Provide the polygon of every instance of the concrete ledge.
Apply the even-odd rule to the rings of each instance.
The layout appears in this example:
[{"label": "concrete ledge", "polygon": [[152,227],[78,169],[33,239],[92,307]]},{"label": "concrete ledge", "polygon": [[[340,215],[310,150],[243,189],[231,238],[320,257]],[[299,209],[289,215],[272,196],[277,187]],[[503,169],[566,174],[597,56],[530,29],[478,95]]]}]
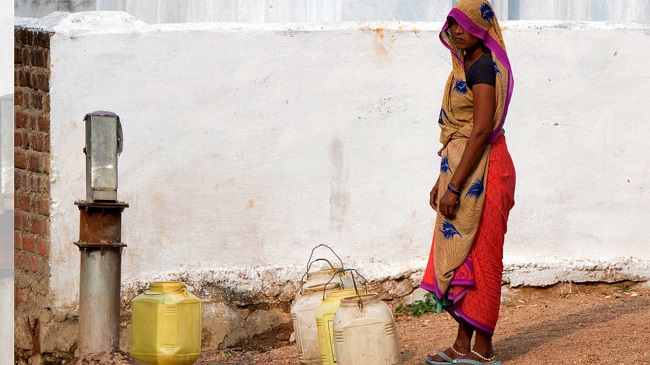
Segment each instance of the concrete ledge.
[{"label": "concrete ledge", "polygon": [[548,263],[524,263],[508,265],[504,271],[504,281],[514,287],[523,286],[531,286],[542,287],[565,282],[579,283],[602,282],[611,283],[623,281],[632,281],[641,282],[650,280],[650,261],[630,258],[621,258],[616,260],[600,261],[576,260],[571,261],[565,260]]}]

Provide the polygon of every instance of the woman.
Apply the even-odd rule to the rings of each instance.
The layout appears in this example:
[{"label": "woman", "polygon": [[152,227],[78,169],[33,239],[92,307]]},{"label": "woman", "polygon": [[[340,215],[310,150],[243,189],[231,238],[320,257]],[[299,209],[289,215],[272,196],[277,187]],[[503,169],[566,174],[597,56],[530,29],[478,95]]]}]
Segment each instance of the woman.
[{"label": "woman", "polygon": [[495,361],[492,338],[498,317],[500,303],[503,245],[509,211],[514,204],[515,170],[506,146],[503,127],[513,87],[513,78],[498,22],[490,5],[484,0],[460,0],[451,11],[440,34],[441,41],[451,51],[453,68],[448,80],[438,122],[441,129],[441,163],[440,174],[430,194],[430,204],[437,213],[432,249],[421,287],[433,293],[439,309],[445,308],[458,323],[457,337],[451,346],[425,358],[426,362],[433,365],[456,364],[502,364]]}]

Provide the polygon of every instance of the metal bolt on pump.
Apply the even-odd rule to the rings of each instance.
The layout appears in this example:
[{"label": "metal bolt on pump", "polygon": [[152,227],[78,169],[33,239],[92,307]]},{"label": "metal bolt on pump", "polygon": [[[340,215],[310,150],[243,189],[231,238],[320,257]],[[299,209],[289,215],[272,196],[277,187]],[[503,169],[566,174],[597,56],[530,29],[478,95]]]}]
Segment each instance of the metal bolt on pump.
[{"label": "metal bolt on pump", "polygon": [[85,115],[85,143],[84,152],[86,156],[86,199],[75,202],[80,211],[80,220],[79,241],[73,243],[79,247],[81,256],[80,268],[79,319],[79,348],[81,355],[103,352],[111,352],[119,348],[120,298],[121,270],[121,252],[126,245],[121,242],[121,214],[129,204],[117,201],[117,158],[122,150],[122,132],[119,117],[112,112],[95,112]]}]

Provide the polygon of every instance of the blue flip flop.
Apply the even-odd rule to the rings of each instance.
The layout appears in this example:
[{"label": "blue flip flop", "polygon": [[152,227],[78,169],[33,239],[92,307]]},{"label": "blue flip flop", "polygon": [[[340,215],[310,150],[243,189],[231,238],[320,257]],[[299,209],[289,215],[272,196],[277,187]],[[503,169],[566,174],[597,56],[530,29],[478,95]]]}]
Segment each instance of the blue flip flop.
[{"label": "blue flip flop", "polygon": [[[476,365],[485,365],[485,363],[469,359],[455,359],[450,363],[453,364],[457,364]],[[489,365],[502,365],[502,362],[500,361],[492,363],[489,363]]]},{"label": "blue flip flop", "polygon": [[429,361],[428,356],[424,358],[426,363],[430,365],[450,365],[455,360],[445,354],[443,350],[441,350],[436,353],[437,357],[438,356],[444,360],[446,361],[436,361],[430,360]]}]

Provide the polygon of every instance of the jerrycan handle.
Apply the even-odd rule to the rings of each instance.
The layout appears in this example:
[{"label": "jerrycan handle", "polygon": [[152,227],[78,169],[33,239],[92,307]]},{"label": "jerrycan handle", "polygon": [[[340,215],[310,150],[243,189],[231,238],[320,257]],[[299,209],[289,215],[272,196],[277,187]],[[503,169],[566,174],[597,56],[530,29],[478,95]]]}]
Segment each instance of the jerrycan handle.
[{"label": "jerrycan handle", "polygon": [[359,296],[359,304],[360,308],[363,308],[363,304],[361,300],[361,296],[359,290],[357,286],[357,282],[354,277],[354,272],[359,277],[363,279],[363,283],[365,288],[364,294],[368,292],[368,288],[367,281],[364,277],[360,275],[356,269],[340,269],[335,273],[325,285],[323,291],[323,295],[322,300],[325,300],[326,290],[328,284],[335,278],[337,274],[348,272],[348,271],[352,273],[352,280],[355,291],[357,296]]},{"label": "jerrycan handle", "polygon": [[308,274],[312,264],[318,261],[325,261],[330,267],[332,269],[336,271],[336,269],[329,260],[323,258],[319,258],[312,261],[308,264],[307,270],[303,275],[301,279],[301,281],[304,285],[305,281],[305,278]]},{"label": "jerrycan handle", "polygon": [[328,249],[334,254],[341,264],[341,268],[343,268],[344,267],[343,262],[340,257],[336,254],[332,248],[324,244],[319,244],[313,248],[309,257],[307,267],[307,271],[309,271],[309,268],[312,262],[311,260],[313,256],[315,250],[320,247],[324,247]]}]

